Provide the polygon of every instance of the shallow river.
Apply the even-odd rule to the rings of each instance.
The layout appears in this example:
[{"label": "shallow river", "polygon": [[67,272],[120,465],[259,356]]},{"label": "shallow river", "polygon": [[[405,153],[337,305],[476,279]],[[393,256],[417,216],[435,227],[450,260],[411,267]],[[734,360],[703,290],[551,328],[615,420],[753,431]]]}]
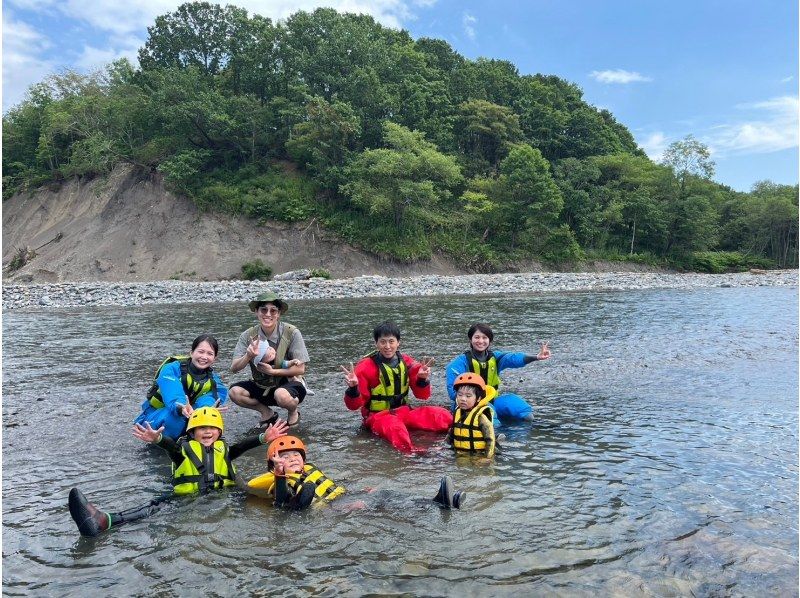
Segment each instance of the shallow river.
[{"label": "shallow river", "polygon": [[[240,491],[222,492],[169,506],[149,518],[89,539],[80,538],[65,505],[73,485],[107,511],[141,505],[170,487],[167,455],[132,438],[131,423],[157,364],[166,354],[186,351],[193,336],[207,330],[221,339],[220,370],[228,383],[241,379],[225,373],[237,335],[252,321],[244,304],[156,306],[7,312],[3,318],[3,595],[12,595],[292,595],[653,595],[798,595],[798,296],[796,288],[724,288],[692,291],[590,292],[491,298],[440,297],[420,299],[295,301],[286,319],[300,326],[312,357],[308,380],[316,394],[305,401],[298,433],[309,445],[309,459],[352,492],[342,502],[363,498],[367,507],[354,511],[326,508],[291,514]],[[428,452],[407,457],[360,429],[360,417],[343,406],[341,365],[369,352],[372,325],[393,316],[404,330],[403,349],[416,356],[435,355],[434,402],[445,405],[443,364],[466,348],[466,329],[471,321],[489,319],[496,332],[496,348],[535,351],[538,339],[550,339],[553,359],[504,373],[505,388],[521,393],[535,406],[536,422],[506,426],[502,453],[491,466],[453,455],[434,434],[414,437]],[[444,472],[468,495],[462,511],[443,511],[429,503]],[[236,441],[256,422],[254,413],[234,407],[226,416],[226,438]],[[236,461],[240,479],[265,472],[264,449],[255,449]],[[365,486],[382,490],[364,497]]]}]

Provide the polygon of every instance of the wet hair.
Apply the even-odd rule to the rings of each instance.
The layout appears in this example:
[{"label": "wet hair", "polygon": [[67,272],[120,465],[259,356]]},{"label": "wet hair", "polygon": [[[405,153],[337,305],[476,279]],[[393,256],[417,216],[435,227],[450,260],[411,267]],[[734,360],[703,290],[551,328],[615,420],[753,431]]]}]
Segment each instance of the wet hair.
[{"label": "wet hair", "polygon": [[394,323],[389,321],[385,321],[375,327],[373,331],[373,339],[377,342],[379,338],[387,336],[393,336],[399,341],[401,338],[400,328]]},{"label": "wet hair", "polygon": [[474,334],[478,331],[482,333],[488,337],[491,343],[493,340],[494,334],[491,328],[488,324],[484,323],[475,323],[468,329],[468,340],[472,341],[471,340]]},{"label": "wet hair", "polygon": [[191,347],[191,353],[198,347],[201,342],[206,342],[210,345],[214,352],[215,356],[217,355],[219,350],[218,345],[218,341],[214,336],[207,334],[202,334],[193,340]]}]

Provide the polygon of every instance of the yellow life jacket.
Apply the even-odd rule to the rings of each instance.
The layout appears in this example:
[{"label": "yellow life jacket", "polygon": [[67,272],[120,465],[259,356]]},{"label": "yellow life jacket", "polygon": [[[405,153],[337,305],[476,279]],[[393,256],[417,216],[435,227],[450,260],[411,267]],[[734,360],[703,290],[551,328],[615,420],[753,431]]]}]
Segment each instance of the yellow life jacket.
[{"label": "yellow life jacket", "polygon": [[[276,356],[272,363],[280,364],[284,361],[294,333],[297,328],[293,325],[288,323],[279,322],[278,326],[280,334],[278,344],[276,348]],[[249,364],[253,381],[260,387],[266,390],[278,385],[279,381],[273,376],[260,372],[250,360]],[[258,324],[247,330],[247,336],[250,338],[259,337],[260,331],[260,326]]]},{"label": "yellow life jacket", "polygon": [[480,415],[485,415],[491,424],[493,417],[493,409],[490,402],[496,394],[488,392],[486,396],[482,399],[471,409],[465,412],[458,407],[454,413],[453,436],[453,445],[456,450],[475,452],[485,451],[487,447],[486,440],[479,426]]},{"label": "yellow life jacket", "polygon": [[[316,485],[315,493],[317,498],[327,501],[333,500],[345,492],[345,488],[336,484],[312,464],[305,464],[303,473],[287,474],[286,478],[287,486],[291,489],[293,494],[299,493],[302,485],[305,481],[314,482]],[[247,486],[257,489],[266,489],[270,495],[275,495],[275,478],[274,473],[268,472],[250,480]]]},{"label": "yellow life jacket", "polygon": [[494,352],[490,351],[489,356],[486,362],[481,362],[473,357],[472,350],[466,350],[465,354],[470,371],[481,376],[488,386],[490,386],[496,390],[499,390],[500,380],[498,372],[497,359]]},{"label": "yellow life jacket", "polygon": [[147,393],[147,397],[151,406],[157,409],[163,408],[165,406],[160,388],[157,382],[158,377],[165,366],[176,361],[180,363],[180,374],[182,386],[189,403],[193,405],[195,400],[206,393],[211,392],[215,401],[218,399],[217,385],[213,377],[211,368],[208,371],[208,376],[206,380],[202,382],[195,381],[189,371],[190,357],[185,355],[175,355],[167,358],[161,363],[156,372],[154,381]]},{"label": "yellow life jacket", "polygon": [[394,368],[383,362],[376,351],[367,356],[373,359],[378,369],[379,375],[379,384],[370,390],[371,398],[368,406],[370,411],[375,412],[396,408],[408,403],[408,396],[410,381],[407,366],[401,354],[397,353],[399,360],[398,365]]},{"label": "yellow life jacket", "polygon": [[173,463],[173,484],[175,494],[181,495],[192,494],[235,485],[235,468],[230,460],[228,446],[223,440],[216,440],[211,447],[206,448],[197,440],[183,439],[179,444],[184,458],[181,464],[176,467]]}]

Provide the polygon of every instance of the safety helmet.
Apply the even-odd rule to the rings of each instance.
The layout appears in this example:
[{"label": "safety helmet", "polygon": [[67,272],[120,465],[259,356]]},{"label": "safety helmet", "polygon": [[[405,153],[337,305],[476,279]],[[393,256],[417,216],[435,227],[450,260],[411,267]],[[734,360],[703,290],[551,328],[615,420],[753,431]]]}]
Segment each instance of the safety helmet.
[{"label": "safety helmet", "polygon": [[203,426],[209,426],[218,428],[221,434],[224,430],[224,425],[222,415],[216,408],[206,407],[202,407],[202,408],[195,410],[190,417],[187,427],[187,432],[195,428]]},{"label": "safety helmet", "polygon": [[481,376],[472,372],[460,374],[453,383],[453,388],[456,389],[460,386],[465,385],[471,385],[476,386],[480,389],[479,398],[485,396],[486,390],[486,384]]},{"label": "safety helmet", "polygon": [[271,472],[273,468],[272,458],[284,451],[295,450],[301,453],[304,462],[306,458],[306,448],[302,440],[294,436],[282,436],[272,441],[268,448],[267,453],[268,468]]}]

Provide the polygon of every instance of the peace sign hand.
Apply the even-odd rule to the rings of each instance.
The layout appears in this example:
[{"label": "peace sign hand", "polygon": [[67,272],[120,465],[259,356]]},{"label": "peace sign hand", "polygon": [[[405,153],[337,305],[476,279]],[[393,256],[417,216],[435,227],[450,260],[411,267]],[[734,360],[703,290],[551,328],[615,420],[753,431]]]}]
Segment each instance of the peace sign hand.
[{"label": "peace sign hand", "polygon": [[250,343],[248,346],[246,351],[248,356],[248,360],[251,359],[257,355],[259,351],[259,341],[258,336],[255,336],[250,339]]},{"label": "peace sign hand", "polygon": [[418,371],[417,376],[420,379],[426,380],[429,379],[431,372],[430,366],[434,363],[435,359],[432,357],[423,357],[421,361],[421,366]]},{"label": "peace sign hand", "polygon": [[344,373],[345,379],[349,387],[356,387],[358,384],[358,378],[354,370],[354,366],[351,361],[349,368],[345,366],[340,366]]},{"label": "peace sign hand", "polygon": [[551,357],[551,353],[549,347],[549,341],[545,340],[540,342],[540,350],[537,356],[537,360],[543,360],[547,359]]}]

